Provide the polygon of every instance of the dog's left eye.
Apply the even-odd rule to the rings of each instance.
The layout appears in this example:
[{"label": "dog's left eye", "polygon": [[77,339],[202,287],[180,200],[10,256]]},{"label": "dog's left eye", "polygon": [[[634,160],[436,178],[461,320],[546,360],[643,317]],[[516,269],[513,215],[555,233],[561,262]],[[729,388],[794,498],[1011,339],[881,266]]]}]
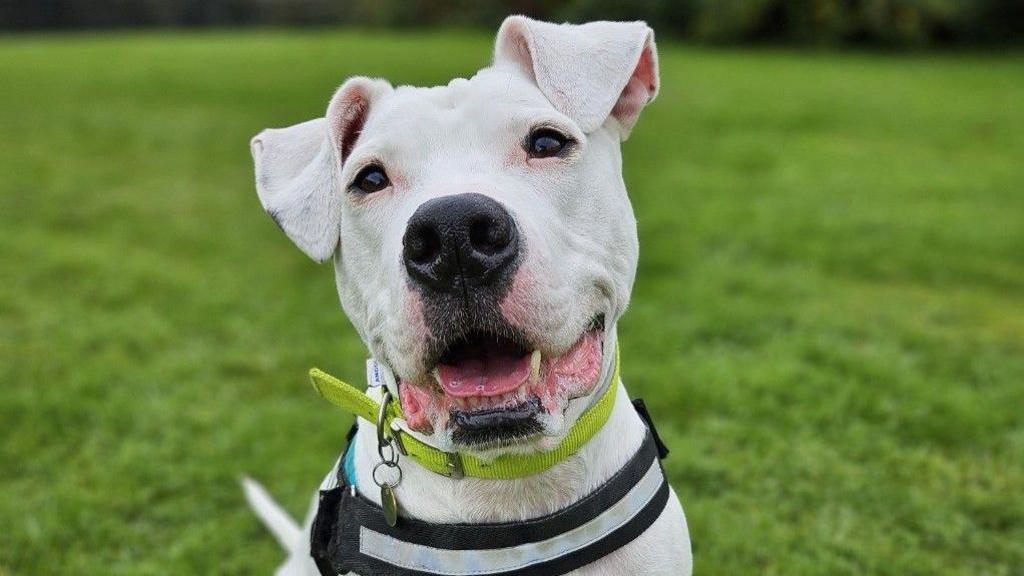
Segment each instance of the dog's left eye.
[{"label": "dog's left eye", "polygon": [[571,141],[568,137],[553,129],[544,127],[535,129],[531,132],[526,142],[526,150],[530,157],[537,158],[545,158],[559,155],[565,150]]},{"label": "dog's left eye", "polygon": [[351,187],[364,193],[371,193],[379,191],[387,187],[390,183],[389,179],[381,166],[371,165],[362,169],[353,180]]}]

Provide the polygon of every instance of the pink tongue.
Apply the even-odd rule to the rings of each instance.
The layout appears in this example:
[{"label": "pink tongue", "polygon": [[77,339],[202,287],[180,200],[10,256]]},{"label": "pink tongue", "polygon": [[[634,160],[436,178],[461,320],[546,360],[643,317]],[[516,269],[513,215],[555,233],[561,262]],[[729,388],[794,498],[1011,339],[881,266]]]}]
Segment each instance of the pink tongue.
[{"label": "pink tongue", "polygon": [[530,376],[530,355],[517,358],[506,355],[496,355],[462,360],[456,365],[439,364],[437,368],[441,386],[448,395],[456,397],[489,397],[508,393],[517,389]]}]

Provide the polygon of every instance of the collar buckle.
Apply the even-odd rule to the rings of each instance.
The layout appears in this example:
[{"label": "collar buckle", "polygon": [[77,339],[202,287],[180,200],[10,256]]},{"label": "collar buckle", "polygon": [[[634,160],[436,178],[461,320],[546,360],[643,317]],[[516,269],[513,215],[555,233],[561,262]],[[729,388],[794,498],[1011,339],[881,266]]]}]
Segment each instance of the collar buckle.
[{"label": "collar buckle", "polygon": [[464,477],[464,470],[461,456],[459,453],[445,452],[445,464],[448,472],[448,476],[454,479],[460,479]]}]

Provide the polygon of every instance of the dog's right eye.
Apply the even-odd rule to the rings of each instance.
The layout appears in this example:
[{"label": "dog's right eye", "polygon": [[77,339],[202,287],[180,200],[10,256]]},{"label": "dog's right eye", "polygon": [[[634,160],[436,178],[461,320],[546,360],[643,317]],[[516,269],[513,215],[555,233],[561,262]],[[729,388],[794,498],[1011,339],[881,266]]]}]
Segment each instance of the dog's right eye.
[{"label": "dog's right eye", "polygon": [[371,165],[362,169],[355,177],[350,187],[363,193],[373,193],[381,190],[389,186],[390,182],[382,167],[375,165]]},{"label": "dog's right eye", "polygon": [[542,127],[533,130],[528,137],[525,143],[525,147],[528,154],[533,158],[546,158],[561,155],[567,148],[571,142],[571,139],[552,128]]}]

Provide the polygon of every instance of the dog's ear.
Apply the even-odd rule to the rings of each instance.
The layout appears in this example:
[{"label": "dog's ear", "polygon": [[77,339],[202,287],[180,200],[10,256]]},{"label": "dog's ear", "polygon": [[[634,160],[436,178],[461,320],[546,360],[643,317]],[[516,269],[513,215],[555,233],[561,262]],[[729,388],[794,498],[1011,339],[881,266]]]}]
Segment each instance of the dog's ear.
[{"label": "dog's ear", "polygon": [[656,96],[659,87],[657,55],[653,32],[644,22],[593,22],[581,25],[545,23],[520,16],[510,16],[502,23],[497,36],[494,65],[512,64],[530,75],[554,107],[575,120],[586,133],[601,127],[610,117],[617,121],[620,137],[626,139],[644,106]]},{"label": "dog's ear", "polygon": [[257,192],[263,207],[285,233],[302,251],[315,260],[322,261],[331,257],[337,248],[340,236],[342,186],[338,177],[343,163],[359,136],[373,101],[393,89],[386,81],[357,77],[347,80],[335,93],[328,107],[326,116],[285,128],[264,130],[252,139],[250,146],[255,166]]}]

